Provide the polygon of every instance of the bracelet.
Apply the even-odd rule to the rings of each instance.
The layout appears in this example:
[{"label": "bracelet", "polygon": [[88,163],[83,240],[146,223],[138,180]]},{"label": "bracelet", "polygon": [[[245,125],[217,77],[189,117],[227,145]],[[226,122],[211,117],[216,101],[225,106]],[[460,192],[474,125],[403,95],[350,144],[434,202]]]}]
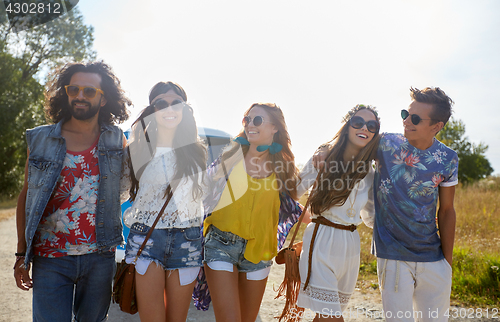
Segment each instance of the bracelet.
[{"label": "bracelet", "polygon": [[19,256],[23,257],[27,254],[24,252],[16,252],[15,255],[16,257]]},{"label": "bracelet", "polygon": [[[17,263],[21,260],[26,258],[24,257],[26,256],[16,256],[16,260],[13,268],[15,271]],[[19,267],[24,266],[24,262],[23,264]]]},{"label": "bracelet", "polygon": [[324,148],[330,148],[330,144],[326,143],[321,145],[316,149],[316,151],[320,150]]}]

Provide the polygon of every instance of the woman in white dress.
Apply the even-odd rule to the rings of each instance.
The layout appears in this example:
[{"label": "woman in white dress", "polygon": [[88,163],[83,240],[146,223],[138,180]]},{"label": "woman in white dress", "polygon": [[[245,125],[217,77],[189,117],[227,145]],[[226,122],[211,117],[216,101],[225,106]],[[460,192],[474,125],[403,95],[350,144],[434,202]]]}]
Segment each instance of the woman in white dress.
[{"label": "woman in white dress", "polygon": [[[315,188],[311,193],[312,222],[306,228],[303,238],[303,247],[299,265],[301,285],[297,303],[298,307],[310,309],[316,313],[315,321],[343,321],[342,315],[354,290],[359,270],[360,256],[360,239],[356,228],[364,219],[369,220],[374,214],[372,185],[374,173],[373,164],[379,139],[379,117],[372,106],[357,105],[344,118],[345,124],[331,141],[326,144],[329,150],[328,156],[322,166],[322,173]],[[318,174],[310,158],[300,174],[302,181],[298,189],[299,195],[308,190],[314,183]]]}]

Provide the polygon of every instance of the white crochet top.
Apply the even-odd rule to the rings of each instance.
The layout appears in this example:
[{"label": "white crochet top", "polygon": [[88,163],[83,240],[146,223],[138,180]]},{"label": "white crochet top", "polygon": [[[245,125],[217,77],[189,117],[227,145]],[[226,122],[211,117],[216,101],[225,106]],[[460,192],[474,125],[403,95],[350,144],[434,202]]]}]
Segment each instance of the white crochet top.
[{"label": "white crochet top", "polygon": [[[156,152],[153,158],[146,167],[140,179],[139,189],[136,196],[135,200],[130,208],[125,211],[124,216],[124,222],[126,226],[131,227],[133,223],[137,222],[152,226],[166,199],[164,195],[170,179],[174,177],[176,160],[173,149],[168,147],[157,147]],[[156,226],[156,229],[177,228],[187,228],[201,225],[203,217],[203,195],[195,199],[192,192],[193,183],[193,179],[189,177],[182,178],[174,192],[173,197],[166,208],[162,217]],[[198,181],[204,190],[203,181],[203,173],[200,168]]]}]

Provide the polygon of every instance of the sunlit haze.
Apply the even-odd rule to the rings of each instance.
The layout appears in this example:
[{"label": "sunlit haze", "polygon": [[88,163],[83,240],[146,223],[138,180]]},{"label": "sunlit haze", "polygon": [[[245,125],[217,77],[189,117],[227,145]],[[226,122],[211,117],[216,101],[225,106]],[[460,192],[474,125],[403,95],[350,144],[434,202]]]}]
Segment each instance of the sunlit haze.
[{"label": "sunlit haze", "polygon": [[440,86],[455,102],[454,117],[465,122],[467,135],[473,143],[483,142],[490,146],[486,155],[496,174],[500,174],[500,114],[498,110],[497,94],[500,83],[500,1],[316,1],[312,2],[275,0],[259,1],[176,1],[82,0],[78,6],[85,18],[85,23],[94,26],[94,46],[99,58],[111,65],[134,104],[131,120],[122,127],[127,128],[140,111],[148,104],[148,92],[156,82],[169,80],[179,83],[186,91],[195,110],[198,125],[222,130],[234,135],[240,131],[243,112],[254,102],[272,102],[278,104],[284,111],[297,162],[305,163],[317,146],[329,140],[339,129],[342,117],[349,109],[359,103],[375,105],[380,112],[382,132],[403,132],[400,110],[410,104],[409,87]]}]

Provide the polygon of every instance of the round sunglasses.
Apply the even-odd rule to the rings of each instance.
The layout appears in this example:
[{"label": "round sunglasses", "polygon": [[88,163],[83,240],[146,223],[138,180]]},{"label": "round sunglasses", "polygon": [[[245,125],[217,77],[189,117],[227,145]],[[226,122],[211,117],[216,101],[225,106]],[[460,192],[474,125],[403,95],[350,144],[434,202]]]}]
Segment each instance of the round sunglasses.
[{"label": "round sunglasses", "polygon": [[411,122],[415,125],[417,125],[423,120],[433,120],[431,119],[424,119],[419,116],[420,115],[414,114],[410,114],[407,110],[403,109],[402,111],[401,109],[401,116],[403,120],[406,120],[410,115],[411,119],[410,117]]},{"label": "round sunglasses", "polygon": [[87,86],[67,85],[65,87],[66,92],[69,97],[77,97],[81,90],[83,92],[83,96],[88,99],[92,99],[96,96],[98,92],[102,95],[104,95],[104,92],[100,89],[93,87]]},{"label": "round sunglasses", "polygon": [[173,103],[169,104],[166,100],[161,99],[153,103],[153,105],[158,111],[169,107],[169,106],[175,111],[179,111],[183,109],[186,104],[185,102],[177,99],[171,102]]},{"label": "round sunglasses", "polygon": [[355,129],[361,129],[366,123],[367,130],[372,133],[377,133],[379,130],[379,126],[380,126],[378,122],[374,120],[371,120],[367,122],[361,117],[359,116],[353,116],[350,120],[350,126],[354,128]]},{"label": "round sunglasses", "polygon": [[272,123],[270,122],[264,121],[264,118],[261,116],[255,116],[253,119],[249,116],[245,116],[242,120],[242,125],[245,127],[252,123],[253,120],[253,126],[259,126],[263,124],[264,123]]}]

